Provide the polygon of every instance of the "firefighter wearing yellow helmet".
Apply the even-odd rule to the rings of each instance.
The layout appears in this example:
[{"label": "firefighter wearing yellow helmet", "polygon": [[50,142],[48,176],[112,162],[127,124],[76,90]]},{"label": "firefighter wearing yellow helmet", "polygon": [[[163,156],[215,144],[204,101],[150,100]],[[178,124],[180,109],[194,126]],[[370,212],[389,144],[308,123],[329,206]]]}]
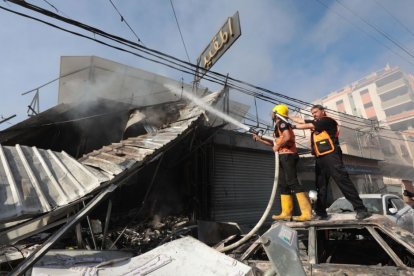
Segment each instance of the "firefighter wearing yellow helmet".
[{"label": "firefighter wearing yellow helmet", "polygon": [[272,111],[274,112],[272,113],[278,114],[284,117],[288,117],[288,108],[287,106],[283,104],[278,104],[280,105],[275,105]]},{"label": "firefighter wearing yellow helmet", "polygon": [[[274,134],[275,140],[273,141],[254,135],[254,139],[272,147],[274,151],[279,153],[279,177],[278,181],[281,193],[281,214],[272,216],[273,220],[288,220],[292,219],[298,221],[306,221],[311,219],[312,215],[312,209],[308,195],[298,180],[297,173],[297,165],[299,158],[297,151],[294,132],[291,124],[289,124],[287,120],[289,111],[287,106],[283,104],[277,104],[272,110],[272,118],[275,123],[275,127]],[[295,194],[301,211],[301,215],[292,217],[293,209],[293,194]]]}]

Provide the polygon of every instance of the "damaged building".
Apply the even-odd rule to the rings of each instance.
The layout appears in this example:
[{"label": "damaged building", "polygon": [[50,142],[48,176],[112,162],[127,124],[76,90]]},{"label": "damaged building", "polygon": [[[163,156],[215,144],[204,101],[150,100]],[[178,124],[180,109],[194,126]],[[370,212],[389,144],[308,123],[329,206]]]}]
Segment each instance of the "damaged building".
[{"label": "damaged building", "polygon": [[[21,262],[18,268],[24,270],[29,267],[50,249],[72,248],[93,250],[110,249],[125,249],[133,255],[142,254],[185,235],[194,236],[211,246],[232,234],[237,234],[253,227],[263,213],[269,200],[274,177],[274,155],[271,149],[253,141],[250,134],[238,131],[220,118],[187,100],[180,91],[191,91],[204,102],[240,120],[250,107],[241,103],[229,101],[229,88],[225,87],[214,93],[204,88],[197,88],[157,75],[93,56],[89,57],[62,57],[58,105],[0,132],[0,148],[2,187],[0,199],[3,203],[0,218],[0,238],[3,250],[2,266],[14,266]],[[376,178],[378,159],[345,156],[350,175]],[[307,150],[302,149],[303,156],[300,165],[300,179],[308,189],[314,188],[313,171],[313,157],[306,157]],[[373,181],[367,191],[384,189],[383,184]],[[222,227],[219,222],[234,222],[238,224]],[[271,212],[278,212],[280,204],[277,200]],[[241,267],[239,271],[249,272],[249,268]],[[160,259],[159,263],[169,263],[167,259]],[[171,93],[170,87],[175,87],[176,93]],[[230,113],[234,109],[238,110],[237,115]],[[267,226],[272,222],[268,216]]]}]

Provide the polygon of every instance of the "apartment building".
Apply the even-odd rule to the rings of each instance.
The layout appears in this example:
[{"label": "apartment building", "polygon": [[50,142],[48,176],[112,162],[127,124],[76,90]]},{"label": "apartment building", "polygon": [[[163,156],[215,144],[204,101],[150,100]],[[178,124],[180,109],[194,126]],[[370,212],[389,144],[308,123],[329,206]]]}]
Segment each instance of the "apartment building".
[{"label": "apartment building", "polygon": [[402,132],[407,135],[414,136],[414,78],[411,74],[404,72],[398,67],[393,67],[387,66],[383,69],[373,73],[361,79],[338,91],[333,92],[320,100],[316,101],[331,109],[369,119],[379,122],[379,126]]},{"label": "apartment building", "polygon": [[345,154],[367,158],[372,158],[365,153],[366,149],[371,149],[377,159],[382,159],[381,166],[384,175],[394,179],[412,179],[414,175],[413,171],[414,155],[414,76],[401,70],[398,66],[394,67],[387,66],[383,69],[373,73],[357,81],[314,102],[323,105],[329,109],[368,119],[361,125],[357,124],[358,120],[353,121],[349,117],[338,115],[336,117],[340,124],[345,126],[341,134],[341,145]]}]

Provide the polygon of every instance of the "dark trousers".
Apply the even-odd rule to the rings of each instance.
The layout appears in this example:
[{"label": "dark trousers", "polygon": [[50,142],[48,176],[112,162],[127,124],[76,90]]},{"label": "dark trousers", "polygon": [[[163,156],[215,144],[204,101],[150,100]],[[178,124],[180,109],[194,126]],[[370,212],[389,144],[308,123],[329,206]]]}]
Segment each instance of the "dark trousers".
[{"label": "dark trousers", "polygon": [[318,194],[315,210],[317,214],[326,214],[327,202],[327,187],[330,177],[332,177],[345,197],[352,205],[356,212],[367,210],[362,201],[344,166],[342,158],[342,151],[338,147],[335,151],[329,154],[322,156],[316,158],[316,183]]},{"label": "dark trousers", "polygon": [[299,183],[297,175],[297,164],[299,160],[299,156],[295,153],[296,154],[279,154],[279,173],[278,184],[280,188],[281,194],[290,195],[292,192],[297,193],[305,191],[300,183]]}]

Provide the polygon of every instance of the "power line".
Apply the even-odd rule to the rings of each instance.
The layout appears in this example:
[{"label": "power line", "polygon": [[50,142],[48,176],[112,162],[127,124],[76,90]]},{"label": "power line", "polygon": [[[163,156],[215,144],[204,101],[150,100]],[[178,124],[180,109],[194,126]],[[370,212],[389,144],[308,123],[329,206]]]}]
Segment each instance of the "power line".
[{"label": "power line", "polygon": [[411,57],[414,58],[414,56],[409,50],[404,47],[398,42],[395,40],[388,34],[377,27],[376,26],[365,19],[356,12],[346,6],[338,0],[335,1],[338,3],[344,8],[353,14],[366,24],[372,28],[379,33],[388,40],[406,53]]},{"label": "power line", "polygon": [[[195,71],[196,65],[184,61],[174,57],[119,37],[113,35],[71,19],[65,18],[61,16],[40,8],[31,4],[12,1],[13,2],[46,15],[91,32],[121,44],[135,49],[151,56],[161,59],[163,61],[154,60],[153,58],[149,58],[142,55],[110,44],[94,38],[60,27],[40,19],[4,8],[4,9],[22,16],[27,17],[53,27],[94,41],[101,44],[118,50],[130,53],[134,55],[177,70],[193,75]],[[206,75],[204,79],[223,85],[226,81],[223,79],[227,78],[227,83],[234,82],[245,85],[283,99],[289,101],[297,103],[306,107],[312,106],[312,104],[286,96],[286,95],[274,92],[224,75],[210,70]],[[275,103],[275,99],[256,92],[247,92],[251,95],[255,95],[259,98]],[[334,113],[342,114],[344,116],[350,117],[353,119],[365,120],[365,119],[352,115],[344,114],[334,110],[330,110]],[[233,85],[233,88],[245,93],[248,90],[239,86]],[[294,106],[288,103],[287,104],[297,109],[303,109],[303,107]],[[162,61],[171,62],[173,65],[166,63]],[[178,68],[172,65],[182,67]],[[363,123],[365,127],[367,125]],[[175,61],[168,60],[170,59]]]},{"label": "power line", "polygon": [[182,34],[181,30],[176,14],[172,0],[170,0],[171,5],[173,12],[176,22],[178,29],[180,34],[181,40],[183,44],[185,51],[188,61],[189,62],[191,62],[189,57],[186,45]]},{"label": "power line", "polygon": [[[0,8],[2,9],[43,23],[56,28],[97,42],[101,44],[118,50],[130,53],[137,56],[172,68],[189,74],[195,74],[194,65],[163,53],[140,45],[93,28],[78,22],[75,26],[89,30],[93,29],[93,32],[111,40],[129,47],[133,48],[151,56],[163,60],[163,61],[156,60],[117,46],[98,40],[95,38],[91,38],[76,32],[68,30],[45,21],[1,7]],[[205,79],[220,84],[225,84],[229,85],[229,82],[234,82],[239,85],[231,85],[233,89],[236,89],[241,92],[250,95],[254,95],[259,98],[262,97],[263,100],[275,103],[276,99],[250,89],[239,86],[241,84],[271,95],[302,105],[298,110],[300,113],[305,114],[300,110],[303,110],[303,106],[308,107],[312,105],[312,104],[277,93],[248,83],[243,81],[232,78],[228,78],[226,83],[227,76],[221,74],[213,71],[209,71]],[[332,110],[334,112],[338,114],[337,116],[341,115],[360,120],[366,120],[366,119]],[[382,136],[382,137],[390,139],[412,142],[414,141]],[[364,124],[359,122],[365,126],[370,126],[370,124]],[[106,114],[92,115],[95,116],[101,116]],[[65,19],[68,21],[72,21],[71,24],[76,21]],[[56,123],[68,123],[64,121]],[[79,118],[83,120],[88,118]],[[179,66],[179,68],[174,66],[175,65]],[[170,59],[175,61],[168,60]]]},{"label": "power line", "polygon": [[385,44],[381,41],[377,39],[377,38],[366,31],[351,21],[336,11],[330,8],[330,7],[320,0],[314,0],[318,2],[330,11],[336,14],[336,15],[355,27],[357,29],[365,34],[369,37],[374,40],[381,45],[406,62],[414,66],[414,63],[408,60],[400,54],[399,53],[395,51],[387,45]]},{"label": "power line", "polygon": [[59,12],[59,10],[52,4],[46,0],[43,0],[43,1],[53,8],[58,14]]},{"label": "power line", "polygon": [[[34,17],[18,12],[0,6],[0,8],[7,11],[38,21],[50,26],[87,39],[92,40],[103,45],[122,51],[130,53],[136,56],[180,71],[189,74],[194,75],[197,66],[174,57],[119,37],[84,24],[61,16],[33,5],[23,2],[13,0],[11,2],[36,11],[43,14],[75,26],[92,32],[113,41],[137,50],[150,56],[163,60],[161,61],[157,60],[108,43],[64,28]],[[300,110],[304,110],[304,108],[312,106],[312,104],[278,93],[251,84],[240,80],[235,79],[213,71],[208,71],[204,79],[223,85],[226,84],[231,87],[249,95],[253,95],[265,101],[276,103],[284,103],[264,94],[263,92],[282,99],[289,105],[295,108],[303,114]],[[365,123],[366,119],[356,116],[327,109],[330,111],[345,118],[350,118],[350,123],[358,125],[355,120],[364,120],[359,122],[359,126],[372,126],[372,123]],[[250,89],[241,87],[240,85],[248,86]],[[260,91],[260,93],[252,90],[251,88]],[[301,105],[299,106],[295,105],[291,102]]]},{"label": "power line", "polygon": [[128,23],[125,18],[120,12],[113,2],[114,1],[110,0],[109,1],[121,18],[121,22],[124,22],[131,31],[135,36],[137,39],[139,43],[143,44],[143,43],[136,33],[131,27]]},{"label": "power line", "polygon": [[396,17],[386,8],[379,2],[376,0],[374,0],[375,3],[387,12],[388,15],[390,16],[398,23],[409,33],[414,37],[414,32],[413,32],[404,24]]},{"label": "power line", "polygon": [[54,5],[50,2],[46,0],[42,0],[51,7],[58,13],[60,13],[66,16],[67,18],[68,16],[66,14],[61,11]]}]

